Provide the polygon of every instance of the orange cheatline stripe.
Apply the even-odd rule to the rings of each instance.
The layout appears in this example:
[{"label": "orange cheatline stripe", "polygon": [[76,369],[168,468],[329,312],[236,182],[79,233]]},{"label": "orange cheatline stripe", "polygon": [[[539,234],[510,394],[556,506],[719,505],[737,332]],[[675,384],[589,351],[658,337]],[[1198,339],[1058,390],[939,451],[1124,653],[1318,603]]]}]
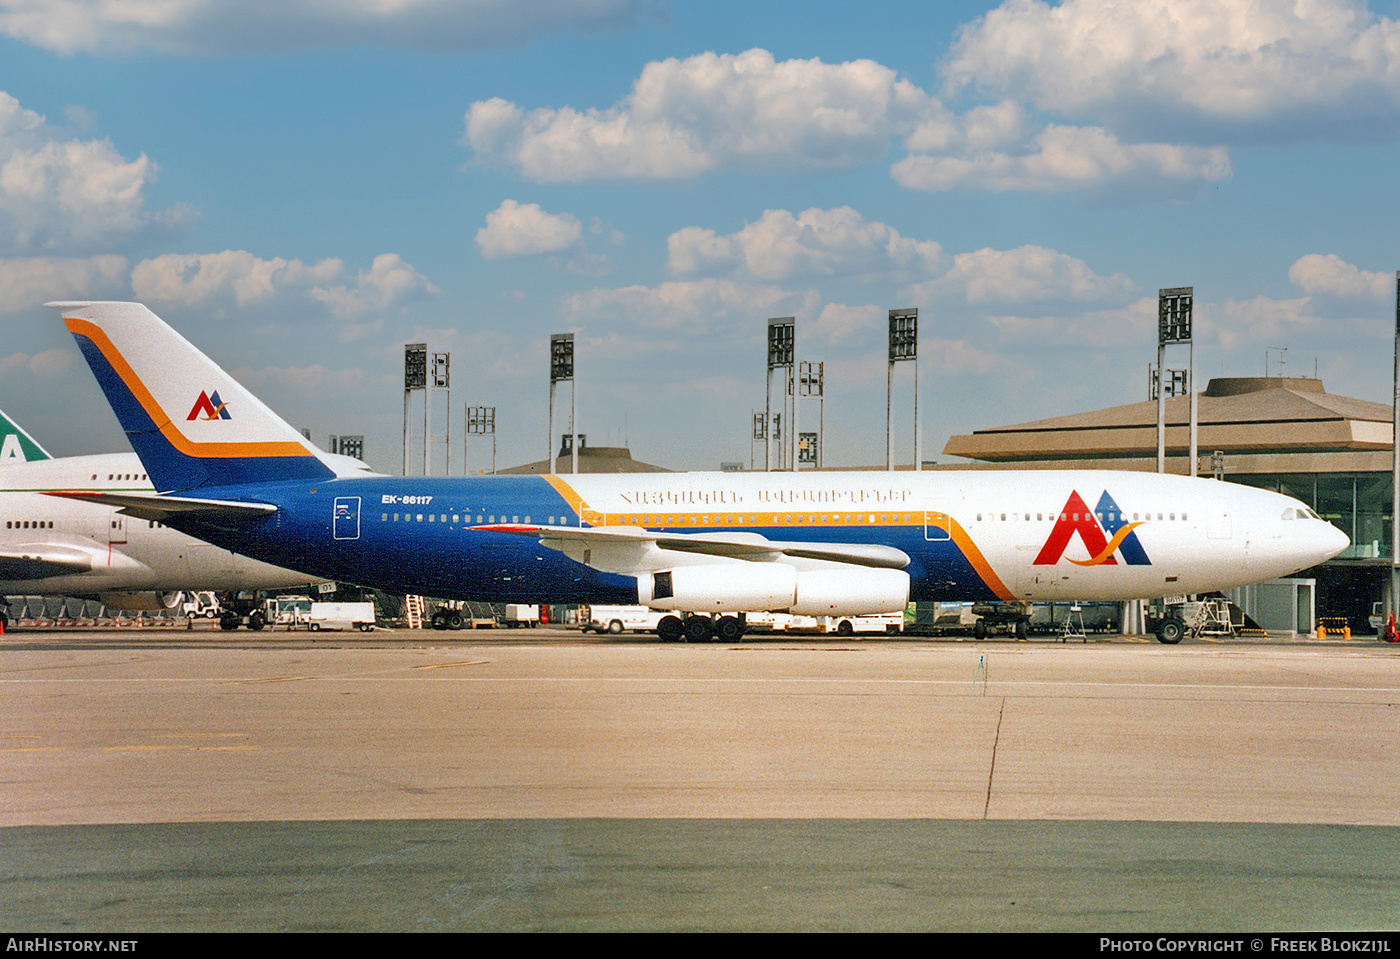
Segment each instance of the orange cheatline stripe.
[{"label": "orange cheatline stripe", "polygon": [[552,474],[547,474],[543,477],[565,501],[575,514],[581,517],[587,508],[580,495],[559,477]]},{"label": "orange cheatline stripe", "polygon": [[1143,525],[1143,520],[1122,526],[1114,535],[1103,550],[1095,556],[1087,560],[1081,561],[1066,557],[1071,563],[1082,566],[1094,566],[1103,564],[1119,547],[1123,541],[1136,527]]},{"label": "orange cheatline stripe", "polygon": [[197,458],[268,457],[312,456],[311,452],[298,443],[278,441],[240,442],[199,442],[188,439],[177,428],[118,349],[100,327],[86,320],[65,317],[65,323],[73,334],[86,337],[96,346],[169,443],[182,454]]},{"label": "orange cheatline stripe", "polygon": [[989,589],[1000,598],[1006,600],[1015,600],[1015,596],[1006,586],[962,526],[950,517],[945,516],[947,526],[940,523],[934,523],[949,532],[954,543]]},{"label": "orange cheatline stripe", "polygon": [[[729,524],[719,522],[703,525],[699,522],[700,512],[639,511],[624,513],[598,514],[588,509],[576,492],[557,476],[546,474],[545,478],[577,514],[596,521],[595,525],[626,524],[624,517],[643,516],[657,519],[655,524],[669,527],[692,526],[715,529]],[[925,523],[948,531],[954,543],[984,583],[995,595],[1004,600],[1015,600],[1015,595],[1004,583],[963,527],[946,514],[925,514]],[[778,526],[795,525],[778,519],[785,514],[772,513],[758,514],[742,511],[743,515],[751,517],[750,525]],[[846,523],[814,522],[802,526],[842,525],[847,526],[856,524]],[[875,524],[886,526],[908,526],[907,522],[894,521]],[[919,515],[918,511],[893,511],[897,515]],[[867,511],[839,513],[844,516],[867,515]],[[708,515],[727,516],[731,511],[719,510]],[[803,511],[798,514],[823,515]],[[668,522],[660,522],[663,515]]]}]

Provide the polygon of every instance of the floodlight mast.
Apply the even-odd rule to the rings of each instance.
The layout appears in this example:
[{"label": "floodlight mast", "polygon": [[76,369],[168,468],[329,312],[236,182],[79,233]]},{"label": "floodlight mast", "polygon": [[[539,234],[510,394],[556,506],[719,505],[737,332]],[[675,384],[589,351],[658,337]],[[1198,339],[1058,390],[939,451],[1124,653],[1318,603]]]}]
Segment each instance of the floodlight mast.
[{"label": "floodlight mast", "polygon": [[889,328],[887,378],[887,430],[886,434],[887,470],[894,471],[894,459],[892,439],[892,388],[895,364],[902,361],[912,362],[914,367],[914,459],[913,470],[921,470],[921,443],[918,408],[918,308],[890,309],[888,313]]},{"label": "floodlight mast", "polygon": [[424,475],[431,475],[429,413],[431,403],[432,391],[436,390],[445,393],[444,459],[444,475],[450,475],[451,446],[450,441],[451,402],[450,397],[450,352],[434,352],[432,362],[433,376],[432,389],[425,391],[425,422]]},{"label": "floodlight mast", "polygon": [[1167,371],[1164,366],[1167,345],[1184,344],[1188,347],[1188,367],[1183,376],[1181,386],[1188,397],[1189,411],[1189,476],[1196,476],[1198,455],[1197,404],[1193,381],[1194,369],[1194,349],[1192,337],[1193,287],[1159,289],[1158,330],[1158,356],[1154,383],[1157,403],[1157,472],[1166,473],[1166,433],[1165,412],[1167,394],[1178,395],[1178,385],[1174,378],[1166,374],[1179,371]]},{"label": "floodlight mast", "polygon": [[[491,474],[496,475],[496,431],[495,427],[496,407],[476,406],[467,406],[465,432],[466,436],[475,435],[490,435],[492,444]],[[463,456],[464,474],[467,474],[467,462],[466,441],[464,438],[464,451]]]},{"label": "floodlight mast", "polygon": [[[816,440],[809,449],[809,455],[803,458],[804,462],[812,463],[816,469],[822,469],[822,448],[824,444],[824,361],[800,361],[798,382],[800,397],[817,398],[819,409],[819,428],[816,434],[800,434],[809,437],[815,436]],[[810,454],[810,450],[815,450],[814,456]],[[799,450],[802,443],[799,436]]]},{"label": "floodlight mast", "polygon": [[[570,420],[570,437],[576,433],[576,398],[574,333],[551,335],[549,417],[548,429],[549,433],[548,472],[556,473],[557,454],[554,445],[554,401],[557,382],[566,380],[570,383],[571,393]],[[572,473],[578,474],[578,444],[574,441],[571,445],[572,461]]]},{"label": "floodlight mast", "polygon": [[403,453],[402,474],[407,476],[411,444],[410,402],[412,393],[418,390],[423,390],[425,399],[425,409],[427,404],[427,345],[423,343],[405,345],[404,413],[403,428]]},{"label": "floodlight mast", "polygon": [[[765,417],[769,425],[782,422],[774,419],[772,409],[773,373],[776,368],[786,370],[783,407],[787,408],[787,397],[793,392],[792,385],[795,350],[795,317],[774,317],[767,320],[767,352],[766,363],[767,371]],[[765,471],[772,471],[772,442],[777,429],[767,429],[765,439]],[[783,468],[782,448],[780,448],[779,469]],[[794,431],[790,423],[787,433],[793,435]],[[795,462],[796,452],[794,447],[793,458]]]}]

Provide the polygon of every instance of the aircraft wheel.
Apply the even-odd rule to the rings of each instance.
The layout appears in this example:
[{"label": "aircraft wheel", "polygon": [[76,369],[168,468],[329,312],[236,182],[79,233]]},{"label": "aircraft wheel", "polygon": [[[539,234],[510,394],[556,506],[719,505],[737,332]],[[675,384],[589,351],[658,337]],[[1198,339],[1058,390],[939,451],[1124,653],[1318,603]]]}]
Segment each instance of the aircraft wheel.
[{"label": "aircraft wheel", "polygon": [[455,630],[459,630],[463,628],[463,617],[459,611],[452,611],[446,618],[446,627]]},{"label": "aircraft wheel", "polygon": [[1157,637],[1160,643],[1172,645],[1181,643],[1185,630],[1183,622],[1178,617],[1168,616],[1159,621],[1157,628]]},{"label": "aircraft wheel", "polygon": [[695,615],[687,617],[683,624],[685,637],[688,642],[695,643],[703,643],[710,642],[714,637],[715,633],[714,622],[708,617]]},{"label": "aircraft wheel", "polygon": [[720,618],[715,627],[716,637],[723,643],[734,643],[742,641],[744,633],[744,623],[736,616],[725,616]]},{"label": "aircraft wheel", "polygon": [[265,617],[259,612],[255,612],[249,615],[247,623],[247,629],[254,631],[261,631],[265,625]]},{"label": "aircraft wheel", "polygon": [[1026,640],[1028,637],[1028,627],[1026,621],[1018,621],[1015,625],[1014,629],[1015,635],[1018,640]]},{"label": "aircraft wheel", "polygon": [[973,634],[976,639],[980,640],[985,639],[988,635],[988,628],[984,620],[978,619],[973,627]]},{"label": "aircraft wheel", "polygon": [[445,630],[447,627],[447,617],[441,612],[435,612],[431,619],[431,625],[434,630]]},{"label": "aircraft wheel", "polygon": [[619,620],[612,620],[608,625],[607,632],[614,635],[621,634],[624,630],[623,623]]},{"label": "aircraft wheel", "polygon": [[236,615],[230,614],[225,614],[220,618],[219,625],[221,629],[227,631],[236,630],[240,624],[239,619]]},{"label": "aircraft wheel", "polygon": [[659,622],[657,628],[658,637],[664,642],[676,642],[682,639],[684,635],[684,627],[682,622],[677,616],[665,616]]}]

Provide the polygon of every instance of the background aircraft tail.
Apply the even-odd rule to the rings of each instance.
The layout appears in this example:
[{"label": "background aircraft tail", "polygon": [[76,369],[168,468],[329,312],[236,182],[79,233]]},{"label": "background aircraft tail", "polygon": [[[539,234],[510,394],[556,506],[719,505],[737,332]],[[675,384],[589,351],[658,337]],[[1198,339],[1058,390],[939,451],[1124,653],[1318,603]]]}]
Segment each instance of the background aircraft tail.
[{"label": "background aircraft tail", "polygon": [[218,366],[142,304],[121,302],[47,303],[60,311],[156,488],[164,492],[287,479],[318,479],[335,475],[313,445]]},{"label": "background aircraft tail", "polygon": [[0,410],[0,466],[23,462],[29,462],[52,459],[51,455],[41,447],[21,428],[6,415]]}]

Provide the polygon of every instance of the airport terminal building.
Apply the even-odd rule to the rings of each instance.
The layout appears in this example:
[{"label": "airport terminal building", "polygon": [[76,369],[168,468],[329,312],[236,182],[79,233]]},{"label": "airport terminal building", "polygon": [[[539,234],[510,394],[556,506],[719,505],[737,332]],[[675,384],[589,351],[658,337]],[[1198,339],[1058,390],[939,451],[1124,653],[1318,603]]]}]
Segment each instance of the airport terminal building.
[{"label": "airport terminal building", "polygon": [[[1321,380],[1309,378],[1251,377],[1212,379],[1198,398],[1198,475],[1222,479],[1277,491],[1296,497],[1348,534],[1353,544],[1337,558],[1295,577],[1298,583],[1264,588],[1288,592],[1282,604],[1293,603],[1291,618],[1299,631],[1311,631],[1310,610],[1298,608],[1312,599],[1318,616],[1346,617],[1353,631],[1366,630],[1373,603],[1381,599],[1391,563],[1392,407],[1327,393]],[[1091,412],[993,428],[951,437],[943,453],[969,459],[987,468],[1103,469],[1156,470],[1157,402],[1145,401]],[[1189,473],[1189,399],[1177,397],[1167,399],[1167,472]],[[1299,584],[1314,579],[1315,593]],[[1280,594],[1269,601],[1278,606]]]}]

